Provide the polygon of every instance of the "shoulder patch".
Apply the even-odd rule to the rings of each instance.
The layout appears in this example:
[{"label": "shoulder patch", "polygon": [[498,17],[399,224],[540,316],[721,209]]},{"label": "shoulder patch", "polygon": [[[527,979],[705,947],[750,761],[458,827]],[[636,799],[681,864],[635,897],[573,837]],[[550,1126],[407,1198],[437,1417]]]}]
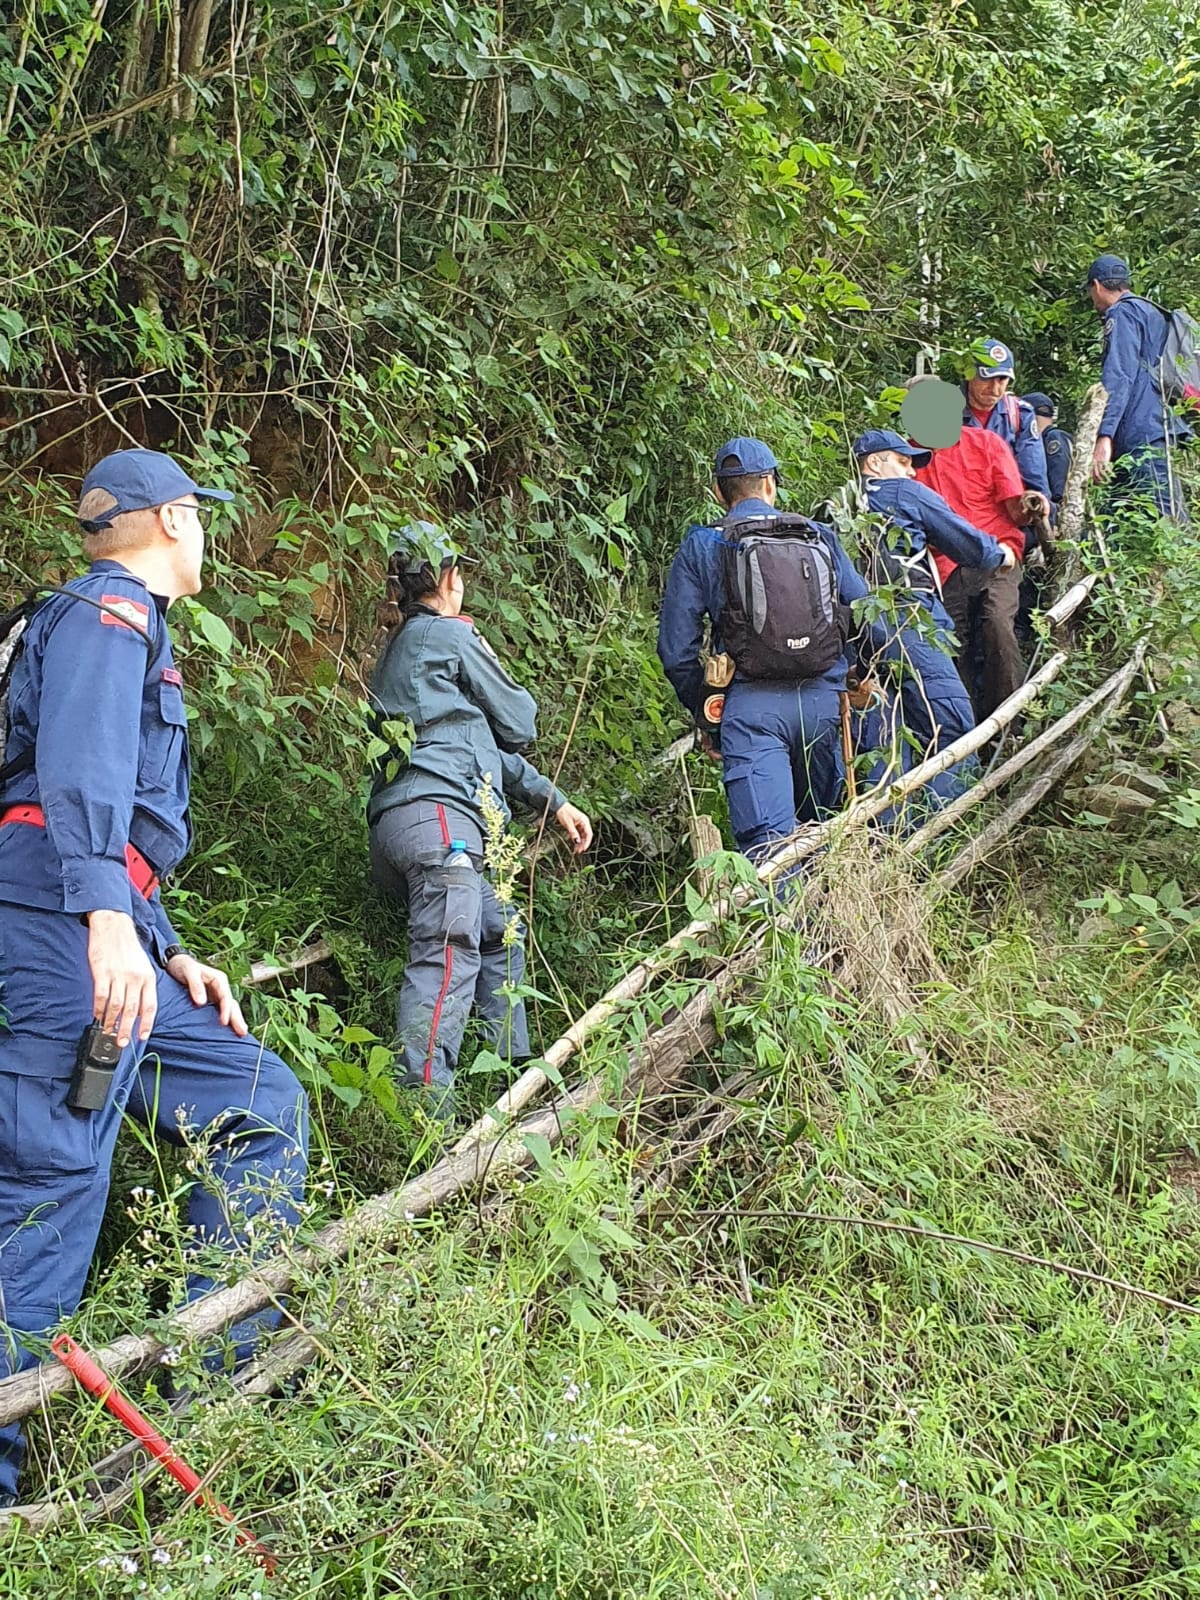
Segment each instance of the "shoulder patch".
[{"label": "shoulder patch", "polygon": [[149,632],[149,607],[138,602],[125,595],[104,593],[100,598],[101,605],[106,608],[99,613],[99,623],[145,634]]},{"label": "shoulder patch", "polygon": [[1105,321],[1103,325],[1103,333],[1105,337],[1110,337],[1115,328],[1115,319],[1110,316]]},{"label": "shoulder patch", "polygon": [[494,659],[498,659],[495,651],[486,637],[480,631],[477,626],[473,626],[474,635],[485,650]]},{"label": "shoulder patch", "polygon": [[1061,450],[1061,443],[1057,440],[1051,440],[1045,444],[1046,453],[1049,455],[1057,455]]}]

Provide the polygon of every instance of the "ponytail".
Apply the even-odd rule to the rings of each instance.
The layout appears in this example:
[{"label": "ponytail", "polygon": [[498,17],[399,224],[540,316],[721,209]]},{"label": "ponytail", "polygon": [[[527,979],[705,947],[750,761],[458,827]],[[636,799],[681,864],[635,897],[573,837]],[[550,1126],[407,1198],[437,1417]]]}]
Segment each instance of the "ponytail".
[{"label": "ponytail", "polygon": [[401,627],[410,608],[437,589],[438,577],[430,563],[425,563],[417,573],[404,568],[404,555],[398,552],[389,558],[386,580],[386,599],[377,607],[377,618],[380,628],[386,630],[389,635]]}]

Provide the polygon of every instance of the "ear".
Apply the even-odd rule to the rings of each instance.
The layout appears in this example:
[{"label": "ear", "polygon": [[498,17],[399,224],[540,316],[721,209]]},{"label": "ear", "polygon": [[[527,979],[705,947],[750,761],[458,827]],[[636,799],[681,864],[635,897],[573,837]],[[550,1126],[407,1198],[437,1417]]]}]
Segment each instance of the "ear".
[{"label": "ear", "polygon": [[181,537],[185,513],[183,508],[174,503],[168,503],[158,508],[157,514],[161,528],[168,539],[174,542]]},{"label": "ear", "polygon": [[713,496],[722,507],[728,509],[728,502],[723,495],[718,479],[714,477],[711,482],[711,491]]}]

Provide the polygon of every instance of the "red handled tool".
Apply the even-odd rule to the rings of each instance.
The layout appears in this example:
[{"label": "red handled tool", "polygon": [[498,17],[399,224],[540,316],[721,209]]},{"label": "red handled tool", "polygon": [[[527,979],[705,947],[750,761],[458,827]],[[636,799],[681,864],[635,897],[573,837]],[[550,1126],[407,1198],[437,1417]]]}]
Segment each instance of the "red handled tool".
[{"label": "red handled tool", "polygon": [[180,1484],[190,1497],[216,1517],[233,1526],[238,1542],[250,1550],[269,1575],[277,1568],[274,1554],[238,1523],[232,1512],[204,1487],[201,1477],[180,1458],[173,1447],[129,1400],[117,1390],[112,1380],[67,1334],[60,1334],[51,1343],[51,1350],[82,1387],[98,1398],[139,1443]]}]

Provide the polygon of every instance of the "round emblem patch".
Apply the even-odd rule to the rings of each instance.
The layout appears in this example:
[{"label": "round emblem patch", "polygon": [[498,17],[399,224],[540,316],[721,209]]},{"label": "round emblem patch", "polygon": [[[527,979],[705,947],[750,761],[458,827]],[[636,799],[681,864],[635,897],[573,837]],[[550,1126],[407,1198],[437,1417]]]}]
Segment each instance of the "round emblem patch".
[{"label": "round emblem patch", "polygon": [[988,354],[991,360],[998,363],[1005,360],[1008,353],[1005,347],[1000,344],[994,344],[989,350]]},{"label": "round emblem patch", "polygon": [[702,715],[708,723],[714,725],[719,724],[722,718],[725,699],[724,693],[709,695],[704,701],[702,707]]}]

